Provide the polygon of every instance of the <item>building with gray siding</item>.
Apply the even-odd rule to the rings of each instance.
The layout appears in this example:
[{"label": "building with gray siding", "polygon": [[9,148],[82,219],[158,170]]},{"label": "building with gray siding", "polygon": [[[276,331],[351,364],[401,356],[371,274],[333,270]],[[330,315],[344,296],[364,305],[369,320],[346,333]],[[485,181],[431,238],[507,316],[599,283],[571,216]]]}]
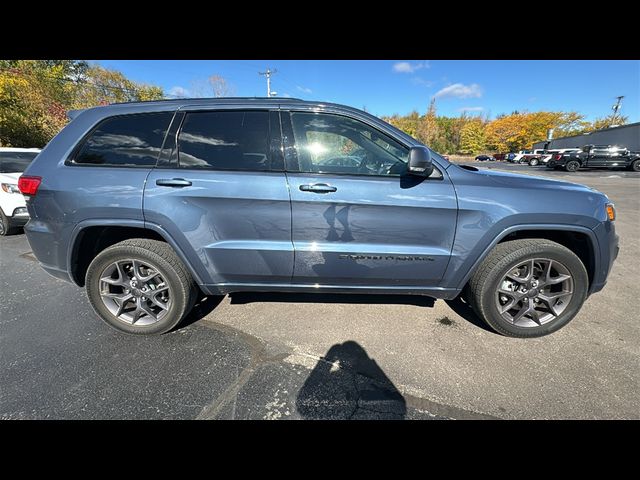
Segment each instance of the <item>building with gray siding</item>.
[{"label": "building with gray siding", "polygon": [[640,151],[640,122],[599,130],[584,134],[559,138],[548,141],[542,141],[533,144],[533,149],[549,149],[572,148],[580,148],[587,144],[604,145],[617,145],[626,147],[630,150],[635,151]]}]

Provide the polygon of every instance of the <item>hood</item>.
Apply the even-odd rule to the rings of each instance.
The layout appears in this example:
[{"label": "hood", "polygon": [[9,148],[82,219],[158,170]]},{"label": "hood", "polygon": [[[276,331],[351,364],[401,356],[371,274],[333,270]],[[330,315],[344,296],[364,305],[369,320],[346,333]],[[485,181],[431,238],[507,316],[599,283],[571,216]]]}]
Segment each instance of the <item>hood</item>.
[{"label": "hood", "polygon": [[531,188],[548,189],[556,191],[561,190],[592,192],[602,193],[594,189],[585,185],[564,181],[551,179],[544,177],[533,175],[520,174],[486,169],[478,169],[477,174],[487,177],[497,184],[514,188]]}]

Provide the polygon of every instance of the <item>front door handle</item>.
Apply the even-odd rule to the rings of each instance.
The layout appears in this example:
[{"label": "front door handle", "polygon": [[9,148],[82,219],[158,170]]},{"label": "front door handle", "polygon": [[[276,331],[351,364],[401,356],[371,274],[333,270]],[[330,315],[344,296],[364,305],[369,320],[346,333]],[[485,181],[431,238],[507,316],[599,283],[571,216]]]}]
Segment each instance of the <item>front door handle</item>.
[{"label": "front door handle", "polygon": [[160,179],[156,180],[156,185],[161,186],[178,187],[182,187],[191,186],[193,182],[180,178],[175,178],[171,179]]},{"label": "front door handle", "polygon": [[299,189],[302,191],[316,193],[328,193],[337,191],[337,187],[321,183],[313,184],[300,185]]}]

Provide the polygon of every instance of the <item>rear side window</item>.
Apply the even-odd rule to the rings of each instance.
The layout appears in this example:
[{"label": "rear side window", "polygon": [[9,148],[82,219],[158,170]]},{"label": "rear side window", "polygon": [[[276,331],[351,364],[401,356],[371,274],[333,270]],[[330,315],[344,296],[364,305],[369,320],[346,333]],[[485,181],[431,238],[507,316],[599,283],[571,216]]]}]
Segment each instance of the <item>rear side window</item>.
[{"label": "rear side window", "polygon": [[113,117],[105,120],[91,133],[73,160],[74,164],[128,167],[150,167],[155,165],[162,146],[164,137],[174,112],[161,112],[163,113],[137,114]]},{"label": "rear side window", "polygon": [[197,169],[236,170],[270,170],[269,113],[266,111],[218,111],[216,112],[195,112],[187,114],[178,137],[179,161],[180,168]]}]

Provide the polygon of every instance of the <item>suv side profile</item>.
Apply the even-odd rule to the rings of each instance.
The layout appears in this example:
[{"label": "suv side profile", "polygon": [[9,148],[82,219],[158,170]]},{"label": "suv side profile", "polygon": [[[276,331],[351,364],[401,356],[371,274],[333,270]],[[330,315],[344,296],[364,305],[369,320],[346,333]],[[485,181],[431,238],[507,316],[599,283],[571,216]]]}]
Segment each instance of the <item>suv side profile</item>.
[{"label": "suv side profile", "polygon": [[106,323],[122,331],[137,334],[165,333],[178,325],[201,295],[218,295],[242,291],[262,291],[419,294],[446,300],[461,296],[496,332],[515,337],[538,337],[564,327],[577,313],[588,296],[602,289],[618,251],[614,208],[605,195],[580,185],[452,164],[410,136],[374,116],[347,106],[293,99],[230,98],[159,101],[109,105],[71,113],[73,120],[49,143],[19,181],[31,218],[25,228],[33,252],[47,273],[85,287],[93,309]]}]

